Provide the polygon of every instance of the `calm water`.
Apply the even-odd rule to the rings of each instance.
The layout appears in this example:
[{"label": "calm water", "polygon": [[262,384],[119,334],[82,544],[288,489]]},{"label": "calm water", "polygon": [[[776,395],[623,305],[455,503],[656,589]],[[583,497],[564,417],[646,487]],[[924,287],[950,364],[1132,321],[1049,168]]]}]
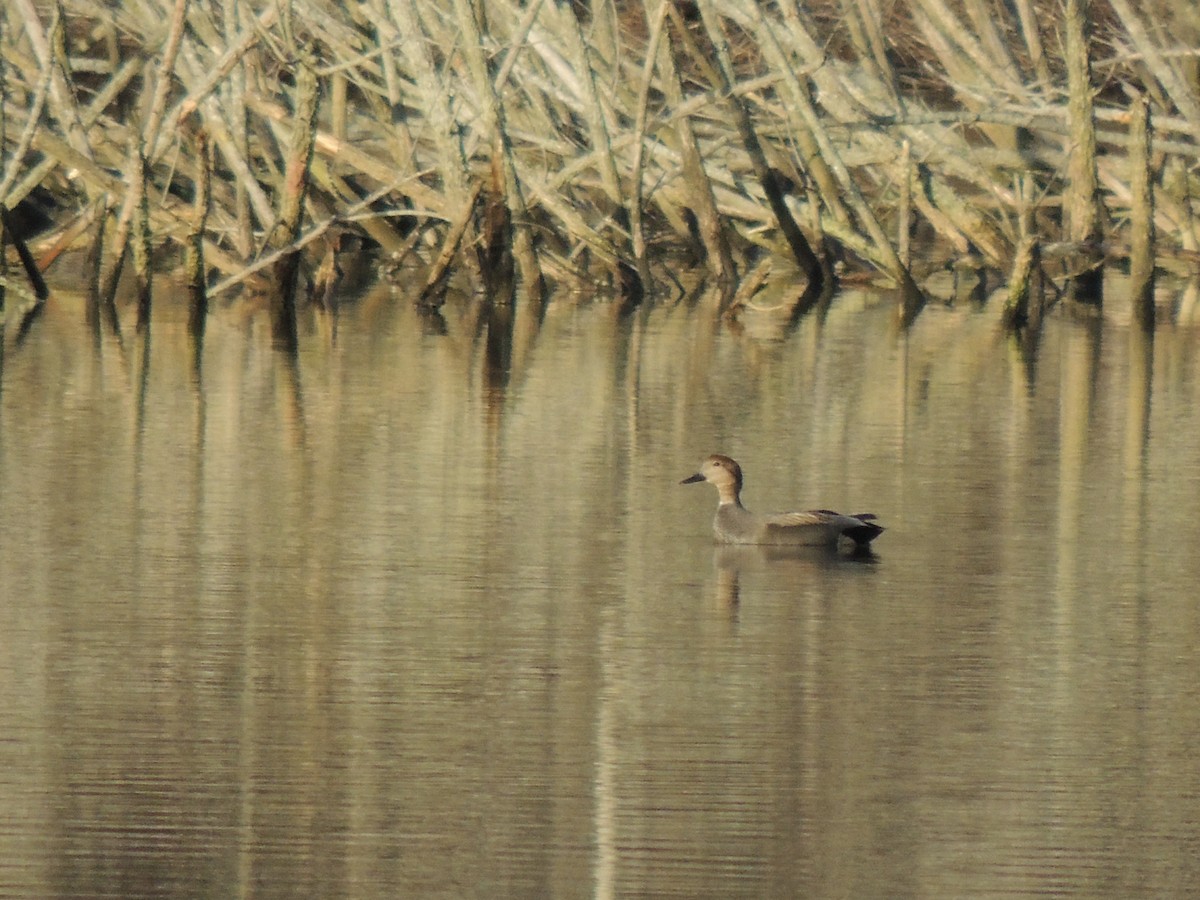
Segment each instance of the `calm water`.
[{"label": "calm water", "polygon": [[[22,345],[7,337],[0,386],[0,897],[748,897],[1185,896],[1200,882],[1200,373],[1199,330],[1165,325],[1147,342],[1114,311],[1102,325],[1049,321],[1035,357],[1023,357],[997,336],[994,310],[929,308],[903,336],[888,300],[849,293],[790,333],[758,323],[739,333],[684,305],[654,307],[621,322],[606,304],[557,302],[543,321],[487,322],[467,303],[431,321],[382,289],[330,322],[311,321],[294,361],[272,350],[261,319],[225,310],[214,315],[198,362],[178,317],[160,314],[150,341],[89,335],[80,303],[58,298]],[[743,462],[750,508],[827,507],[876,512],[888,527],[871,561],[715,549],[710,540],[711,488],[677,483],[713,450]]]}]

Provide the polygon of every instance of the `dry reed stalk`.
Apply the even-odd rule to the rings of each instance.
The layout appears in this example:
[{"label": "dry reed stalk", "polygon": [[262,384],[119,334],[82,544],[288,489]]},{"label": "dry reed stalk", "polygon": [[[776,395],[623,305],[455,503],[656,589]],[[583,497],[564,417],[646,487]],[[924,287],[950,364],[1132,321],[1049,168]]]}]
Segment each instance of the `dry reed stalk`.
[{"label": "dry reed stalk", "polygon": [[[511,250],[512,221],[501,188],[501,169],[499,158],[493,156],[490,189],[485,196],[482,226],[478,228],[480,235],[478,250],[479,265],[489,300],[489,318],[497,305],[509,307],[514,299],[515,285],[513,256]],[[489,325],[489,341],[492,336]]]},{"label": "dry reed stalk", "polygon": [[912,176],[911,171],[911,143],[905,139],[902,143],[902,151],[896,167],[896,175],[899,186],[899,200],[897,206],[897,255],[902,266],[907,269],[910,263],[911,191]]},{"label": "dry reed stalk", "polygon": [[212,187],[210,147],[206,131],[202,129],[195,132],[193,140],[194,156],[198,163],[193,208],[192,226],[186,239],[185,272],[188,289],[188,331],[195,339],[202,337],[205,327],[208,303],[204,245],[204,238],[211,202]]},{"label": "dry reed stalk", "polygon": [[102,302],[101,286],[102,282],[103,244],[108,215],[108,196],[102,196],[91,204],[97,217],[96,227],[85,264],[85,270],[88,276],[86,295],[86,317],[95,334],[99,334],[100,313]]},{"label": "dry reed stalk", "polygon": [[1018,17],[1018,29],[1029,56],[1037,80],[1028,88],[1038,93],[1048,92],[1052,85],[1052,77],[1041,38],[1039,27],[1039,19],[1031,0],[1013,0],[1013,5]]},{"label": "dry reed stalk", "polygon": [[[113,250],[113,260],[107,276],[102,283],[102,302],[106,305],[113,305],[127,249],[129,234],[135,215],[145,212],[145,218],[135,237],[136,242],[148,241],[147,172],[146,148],[154,146],[160,131],[167,99],[173,80],[172,75],[185,24],[188,0],[176,0],[161,63],[156,74],[155,87],[144,129],[131,131],[129,151],[126,160],[124,179],[128,186],[117,219]],[[149,247],[135,247],[134,258],[142,264],[138,274],[138,330],[149,323]]]},{"label": "dry reed stalk", "polygon": [[158,138],[161,132],[168,98],[174,85],[173,75],[176,61],[187,19],[189,0],[175,0],[169,20],[167,37],[162,50],[161,62],[155,74],[153,97],[146,115],[142,138],[144,146],[148,150],[157,146]]},{"label": "dry reed stalk", "polygon": [[660,2],[658,14],[650,20],[650,30],[639,85],[634,126],[633,158],[630,164],[630,236],[632,253],[642,282],[649,286],[651,279],[643,222],[643,184],[649,99],[656,59],[661,43],[666,13],[666,2]]},{"label": "dry reed stalk", "polygon": [[[808,69],[821,97],[821,104],[826,116],[849,126],[890,116],[903,126],[898,137],[909,139],[922,163],[924,196],[918,195],[918,208],[944,238],[960,242],[966,235],[996,263],[1005,257],[1003,240],[998,240],[958,194],[944,187],[941,172],[976,185],[985,192],[991,189],[995,177],[971,163],[972,155],[968,146],[944,128],[933,130],[912,126],[914,105],[909,99],[901,109],[889,101],[890,91],[886,84],[863,82],[862,72],[855,70],[853,77],[844,77],[845,70],[828,63],[826,45],[816,36],[815,27],[797,0],[782,4],[784,28],[775,32],[789,53],[795,54]],[[899,151],[898,140],[872,126],[855,132],[855,142],[880,159],[892,159]],[[849,184],[848,176],[838,173],[841,184]],[[831,159],[827,150],[822,154]]]},{"label": "dry reed stalk", "polygon": [[[245,191],[249,207],[261,228],[268,231],[273,224],[275,216],[270,201],[253,171],[248,157],[242,150],[248,143],[244,133],[241,138],[236,135],[216,99],[210,96],[202,96],[195,108],[199,113],[204,127],[209,133],[212,142],[235,177],[235,183]],[[199,78],[202,67],[189,48],[183,53],[184,65],[181,75],[186,86],[195,84]],[[249,104],[250,97],[244,95],[243,100]]]},{"label": "dry reed stalk", "polygon": [[1144,94],[1135,99],[1130,112],[1130,176],[1130,294],[1135,319],[1146,328],[1154,325],[1155,244],[1153,175],[1150,153],[1152,144],[1149,100]]},{"label": "dry reed stalk", "polygon": [[1172,54],[1163,53],[1139,14],[1126,0],[1109,0],[1110,5],[1121,21],[1133,44],[1147,68],[1161,86],[1170,102],[1176,106],[1182,114],[1194,138],[1200,142],[1200,98],[1196,96],[1194,76],[1189,85],[1189,78],[1181,69],[1181,58]]},{"label": "dry reed stalk", "polygon": [[996,11],[993,5],[973,0],[964,0],[963,7],[971,22],[965,24],[944,0],[915,0],[914,6],[920,11],[918,17],[926,35],[933,37],[939,50],[938,61],[950,70],[952,82],[973,87],[988,94],[1019,95],[1022,90],[1022,80],[1005,42],[996,31]]},{"label": "dry reed stalk", "polygon": [[458,131],[450,103],[453,92],[444,81],[432,56],[432,48],[438,46],[424,30],[413,0],[387,0],[388,13],[398,32],[398,46],[403,48],[405,60],[410,69],[417,97],[423,104],[426,139],[432,143],[432,157],[437,163],[447,210],[461,210],[467,193],[467,168],[461,144],[456,138]]},{"label": "dry reed stalk", "polygon": [[843,193],[848,197],[856,217],[865,229],[874,250],[871,257],[900,284],[904,295],[919,296],[920,290],[912,279],[907,266],[890,242],[878,218],[847,171],[834,144],[829,138],[814,111],[807,87],[801,83],[760,9],[755,6],[757,33],[767,59],[773,60],[775,68],[783,73],[792,108],[799,112],[799,120],[792,131],[809,172],[817,185],[821,196],[843,232],[850,227],[849,217],[841,199]]},{"label": "dry reed stalk", "polygon": [[767,281],[773,269],[773,260],[768,256],[764,256],[755,262],[740,280],[730,303],[724,313],[727,318],[733,318],[746,307],[755,294]]},{"label": "dry reed stalk", "polygon": [[481,102],[480,132],[491,136],[492,153],[500,159],[504,195],[511,224],[511,249],[527,296],[538,306],[544,301],[546,288],[534,248],[527,209],[518,176],[513,150],[507,133],[504,107],[489,75],[487,63],[483,53],[483,37],[471,0],[454,0],[455,19],[464,37],[463,50],[468,72]]},{"label": "dry reed stalk", "polygon": [[888,88],[893,103],[899,103],[899,92],[896,87],[894,70],[888,57],[888,42],[883,33],[882,14],[877,0],[857,0],[851,5],[846,5],[848,30],[857,49],[859,58],[873,73],[876,80]]},{"label": "dry reed stalk", "polygon": [[1040,245],[1035,237],[1027,236],[1021,240],[1014,260],[1005,299],[1001,322],[1008,330],[1016,330],[1030,324],[1033,317],[1040,314],[1031,312],[1031,307],[1040,311],[1041,304],[1038,287],[1038,275],[1040,271]]},{"label": "dry reed stalk", "polygon": [[[8,166],[0,182],[0,203],[17,203],[25,196],[24,192],[10,198],[9,193],[21,169],[21,164],[28,152],[42,115],[42,111],[49,91],[53,67],[46,66],[43,70],[34,93],[26,119],[26,124],[11,155],[12,164]],[[0,136],[0,159],[2,159],[7,132],[8,81],[7,60],[0,53],[0,118],[0,122],[3,126]],[[0,29],[2,29],[6,14],[0,11]]]},{"label": "dry reed stalk", "polygon": [[[82,113],[81,121],[85,129],[90,129],[105,110],[141,70],[144,61],[137,59],[131,59],[122,64]],[[51,171],[60,164],[60,159],[38,144],[47,132],[44,128],[34,133],[31,143],[33,147],[41,149],[47,157],[29,168],[16,184],[6,194],[7,202],[14,204],[28,195],[35,187],[44,182]],[[22,171],[20,165],[13,165],[13,177]],[[36,126],[37,122],[31,119],[31,123]]]},{"label": "dry reed stalk", "polygon": [[460,213],[450,224],[450,228],[443,241],[441,251],[427,275],[425,283],[417,297],[417,302],[422,306],[428,308],[439,308],[444,302],[446,289],[452,264],[460,249],[463,237],[469,227],[483,187],[482,182],[476,182],[468,196]]},{"label": "dry reed stalk", "polygon": [[[854,189],[854,184],[816,113],[809,90],[776,37],[775,30],[756,6],[754,14],[739,23],[744,27],[753,29],[764,51],[764,56],[782,76],[784,90],[788,99],[787,110],[790,125],[789,133],[801,157],[806,175],[810,178],[822,203],[843,230],[851,227],[851,215],[843,200],[843,194]],[[855,192],[854,199],[862,200]]]},{"label": "dry reed stalk", "polygon": [[[618,231],[626,232],[613,241],[614,247],[624,243],[630,254],[636,258],[628,232],[630,225],[629,210],[623,197],[604,107],[597,88],[592,58],[586,45],[577,13],[569,2],[552,5],[562,21],[560,32],[567,37],[569,58],[575,69],[590,141],[599,171],[601,184],[606,201],[601,210],[602,216],[616,224]],[[644,280],[636,268],[621,258],[621,253],[617,249],[617,277],[622,298],[627,302],[639,302],[644,292]]]},{"label": "dry reed stalk", "polygon": [[137,308],[136,331],[141,334],[149,328],[152,296],[152,275],[150,262],[152,245],[149,211],[149,202],[147,185],[149,178],[149,163],[139,148],[137,163],[139,174],[140,189],[134,214],[133,229],[134,233],[132,252],[136,282],[136,304]]},{"label": "dry reed stalk", "polygon": [[314,150],[319,96],[318,78],[311,59],[306,55],[297,61],[295,69],[295,108],[278,213],[275,224],[265,244],[268,248],[285,251],[274,267],[274,283],[269,297],[273,339],[288,349],[294,349],[297,341],[296,322],[296,295],[299,283],[300,251],[293,246],[299,236],[309,181],[309,172]]},{"label": "dry reed stalk", "polygon": [[1100,237],[1100,218],[1090,56],[1088,39],[1091,0],[1065,0],[1065,58],[1068,82],[1068,107],[1071,147],[1068,155],[1066,192],[1063,200],[1068,240],[1077,246],[1079,269],[1067,279],[1067,297],[1078,303],[1099,306],[1102,301],[1102,281],[1101,262],[1096,251]]},{"label": "dry reed stalk", "polygon": [[[115,306],[115,297],[128,249],[128,236],[132,221],[133,210],[140,204],[146,189],[144,168],[140,148],[133,145],[129,153],[122,179],[125,189],[120,213],[116,221],[116,230],[113,240],[112,260],[106,276],[102,277],[100,284],[101,292],[100,299],[103,306]],[[137,131],[130,131],[130,143],[134,145],[139,138]]]},{"label": "dry reed stalk", "polygon": [[819,260],[792,216],[783,196],[779,179],[770,167],[744,99],[731,93],[730,89],[735,80],[729,46],[712,5],[712,0],[700,0],[699,6],[706,34],[714,49],[718,67],[713,74],[715,88],[726,94],[735,117],[735,122],[741,141],[779,227],[797,263],[807,279],[809,290],[815,294],[823,287],[824,273]]},{"label": "dry reed stalk", "polygon": [[[244,160],[250,156],[245,99],[247,91],[247,62],[244,54],[237,57],[235,63],[229,67],[220,105],[228,117],[230,142],[237,157]],[[251,218],[250,193],[245,179],[237,178],[233,185],[233,215],[232,243],[236,253],[244,260],[249,259],[254,247],[253,223]],[[237,0],[222,0],[223,38],[227,46],[236,44],[238,35],[237,30],[241,3]],[[211,161],[206,157],[198,160],[199,178],[208,180],[208,189],[211,194]],[[196,145],[196,149],[208,153],[211,148],[206,131],[202,143]]]},{"label": "dry reed stalk", "polygon": [[376,35],[379,47],[379,63],[386,93],[387,105],[391,111],[397,110],[402,102],[397,64],[395,54],[391,52],[390,46],[398,43],[394,28],[387,19],[386,13],[379,0],[372,2]]},{"label": "dry reed stalk", "polygon": [[347,94],[349,82],[344,73],[336,72],[331,75],[330,106],[330,132],[335,139],[344,141],[347,137],[347,123],[348,119]]},{"label": "dry reed stalk", "polygon": [[51,71],[50,98],[51,111],[64,130],[69,145],[80,157],[92,160],[92,149],[85,130],[81,122],[74,94],[65,67],[67,58],[63,41],[64,19],[61,3],[56,0],[51,28],[48,34],[43,28],[33,0],[12,0],[24,23],[26,35],[41,66]]},{"label": "dry reed stalk", "polygon": [[[360,149],[350,142],[338,140],[326,132],[316,131],[314,150],[325,157],[337,160],[339,164],[383,185],[404,185],[405,190],[416,202],[436,216],[442,215],[441,210],[448,201],[444,194],[425,186],[421,180],[434,173],[423,171],[416,171],[406,176],[397,172],[396,162],[378,158]],[[287,122],[291,115],[283,105],[269,101],[255,94],[248,94],[245,99],[250,110],[264,119],[276,122]]]},{"label": "dry reed stalk", "polygon": [[[835,223],[826,227],[845,243],[851,226],[848,213],[841,206],[843,192],[850,198],[855,216],[864,223],[874,250],[867,250],[865,255],[898,280],[905,294],[913,296],[916,287],[906,266],[901,263],[866,199],[852,179],[816,110],[808,99],[808,91],[797,83],[790,88],[793,103],[817,143],[812,170],[823,200],[832,211]],[[796,1],[783,5],[785,29],[770,32],[773,41],[777,34],[788,41],[779,48],[797,54],[812,71],[812,79],[821,92],[823,107],[828,111],[862,109],[862,113],[873,117],[882,112],[895,112],[896,108],[869,101],[875,105],[862,106],[863,94],[850,90],[850,82],[838,79],[825,65],[826,48],[813,36],[812,27]],[[938,187],[935,178],[927,177],[922,185],[926,193],[917,192],[917,207],[938,231],[952,240],[961,240],[964,230],[955,220],[969,218],[961,208],[958,216],[944,212],[931,195]],[[861,139],[883,158],[893,158],[901,151],[896,139],[873,131],[865,131]],[[906,129],[900,139],[919,140],[927,147],[940,142],[923,135],[911,135]],[[888,88],[879,88],[870,92],[869,97],[887,97]],[[829,168],[830,176],[822,170]]]},{"label": "dry reed stalk", "polygon": [[[706,171],[698,140],[687,112],[683,112],[684,96],[680,80],[676,45],[668,28],[663,32],[664,40],[656,61],[657,68],[661,73],[660,84],[669,105],[677,114],[674,123],[675,136],[680,155],[683,189],[687,196],[687,208],[694,216],[705,253],[705,263],[717,284],[721,307],[730,300],[737,275],[725,225],[717,206],[713,185]],[[659,0],[659,7],[655,16],[660,31],[664,29],[663,17],[672,9],[671,0]],[[650,17],[649,0],[644,0],[644,7]]]},{"label": "dry reed stalk", "polygon": [[[7,319],[5,315],[6,290],[8,273],[6,233],[11,229],[10,218],[4,202],[7,177],[0,177],[0,372],[3,372],[3,330]],[[0,52],[0,168],[4,166],[5,149],[7,138],[8,81],[7,62],[2,52]],[[4,47],[7,28],[7,7],[0,9],[0,48]],[[41,105],[35,102],[35,106]]]}]

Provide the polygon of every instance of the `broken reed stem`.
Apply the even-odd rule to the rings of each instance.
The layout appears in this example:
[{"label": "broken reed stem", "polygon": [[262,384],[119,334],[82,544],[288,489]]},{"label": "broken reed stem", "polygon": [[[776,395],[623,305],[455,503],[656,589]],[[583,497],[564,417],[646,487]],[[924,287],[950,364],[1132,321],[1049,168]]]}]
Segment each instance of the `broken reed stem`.
[{"label": "broken reed stem", "polygon": [[[250,156],[245,98],[247,91],[247,66],[243,55],[229,67],[227,84],[217,86],[222,89],[223,102],[229,121],[230,138],[233,151],[243,160]],[[251,214],[251,194],[244,179],[240,178],[234,180],[232,244],[243,262],[251,257],[254,246],[254,235]],[[222,0],[224,38],[229,45],[234,45],[237,39],[239,0]],[[211,143],[208,138],[207,129],[203,127],[205,131],[203,149],[211,154]],[[211,167],[212,160],[207,157],[197,162],[200,167]],[[277,8],[272,4],[267,11]]]},{"label": "broken reed stem", "polygon": [[1130,143],[1129,152],[1130,174],[1130,294],[1135,319],[1145,327],[1152,327],[1154,322],[1155,244],[1154,201],[1151,156],[1151,129],[1149,101],[1146,95],[1141,94],[1134,100],[1130,113]]},{"label": "broken reed stem", "polygon": [[852,201],[859,199],[858,207],[866,207],[857,193],[854,182],[822,125],[814,107],[809,87],[797,74],[780,44],[773,28],[756,6],[756,14],[753,23],[767,59],[782,73],[783,86],[788,99],[789,136],[795,143],[807,176],[811,180],[816,195],[840,226],[847,227],[851,224],[851,215],[842,196],[847,193]]},{"label": "broken reed stem", "polygon": [[74,93],[66,72],[67,56],[63,38],[64,26],[61,3],[56,3],[54,17],[48,34],[43,28],[33,0],[12,0],[14,6],[20,14],[24,22],[26,35],[40,65],[50,71],[50,103],[51,111],[65,133],[68,144],[75,152],[89,161],[93,159],[91,147],[85,130],[80,121]]},{"label": "broken reed stem", "polygon": [[[684,114],[675,118],[674,129],[680,155],[683,186],[704,250],[707,268],[719,286],[719,305],[724,306],[732,298],[737,274],[724,220],[717,205],[713,184],[706,171],[698,140],[688,115]],[[670,108],[678,110],[684,105],[684,95],[679,70],[682,53],[672,36],[686,27],[678,19],[672,0],[659,0],[658,19],[670,14],[674,29],[663,28],[663,46],[658,52],[657,67],[662,72],[661,85]],[[648,18],[650,0],[644,0]]]},{"label": "broken reed stem", "polygon": [[272,333],[275,340],[287,349],[294,349],[297,341],[296,322],[296,294],[299,283],[300,249],[291,247],[299,237],[314,147],[319,95],[319,84],[312,60],[306,53],[298,62],[295,70],[296,84],[296,105],[292,123],[293,127],[281,191],[279,215],[267,243],[268,248],[279,249],[290,248],[275,265],[275,279],[270,298]]},{"label": "broken reed stem", "polygon": [[140,147],[137,154],[140,189],[134,215],[133,261],[136,281],[137,303],[136,331],[143,334],[149,327],[151,309],[152,275],[150,263],[152,243],[150,229],[148,191],[146,187],[148,182],[149,164]]},{"label": "broken reed stem", "polygon": [[897,174],[899,189],[899,197],[897,207],[897,255],[901,264],[907,269],[910,263],[911,189],[911,143],[907,139],[902,142]]},{"label": "broken reed stem", "polygon": [[1064,203],[1068,240],[1076,245],[1078,271],[1067,279],[1067,298],[1076,302],[1098,306],[1102,303],[1101,260],[1096,251],[1100,236],[1096,142],[1088,39],[1091,0],[1065,0],[1065,59],[1068,83],[1068,111],[1071,145],[1068,156],[1066,193]]},{"label": "broken reed stem", "polygon": [[140,132],[136,129],[131,129],[129,137],[131,144],[127,157],[123,180],[126,188],[113,239],[112,258],[107,274],[100,281],[99,301],[106,307],[115,309],[115,298],[128,250],[129,231],[132,225],[133,211],[141,202],[145,189],[145,168],[142,163],[142,148],[135,145],[140,139]]},{"label": "broken reed stem", "polygon": [[203,336],[207,315],[207,281],[204,256],[204,238],[211,201],[211,155],[207,133],[202,128],[195,133],[193,140],[194,154],[198,164],[193,207],[193,219],[186,243],[185,269],[189,303],[188,314],[188,331],[195,339]]},{"label": "broken reed stem", "polygon": [[85,271],[88,276],[86,296],[86,318],[93,331],[98,334],[100,320],[103,244],[108,219],[107,196],[105,195],[94,201],[92,205],[98,220],[85,264]]},{"label": "broken reed stem", "polygon": [[162,60],[156,72],[154,94],[147,114],[143,131],[143,144],[145,153],[150,153],[155,149],[162,126],[167,100],[173,87],[173,73],[186,23],[189,0],[176,0],[170,20],[167,39],[162,52]]},{"label": "broken reed stem", "polygon": [[1004,327],[1011,331],[1039,322],[1042,303],[1038,281],[1040,272],[1040,245],[1034,236],[1025,236],[1020,242],[1012,267],[1001,320]]},{"label": "broken reed stem", "polygon": [[489,75],[480,27],[472,0],[455,0],[456,19],[463,36],[463,50],[469,73],[482,102],[481,131],[490,138],[493,155],[500,159],[504,194],[511,226],[511,247],[526,295],[539,307],[545,299],[546,286],[536,255],[530,229],[528,212],[519,180],[511,142],[508,136],[504,106]]},{"label": "broken reed stem", "polygon": [[[26,194],[22,193],[10,199],[9,193],[21,169],[21,163],[28,153],[38,126],[50,87],[53,66],[43,67],[42,75],[34,92],[33,99],[26,123],[11,157],[13,163],[7,166],[3,178],[0,178],[0,202],[7,203],[19,202]],[[8,98],[7,62],[0,53],[0,91],[4,92],[0,99],[0,103],[6,106]],[[5,142],[0,139],[0,154]],[[2,132],[6,134],[7,126],[6,121]],[[0,17],[6,18],[6,13],[0,13]]]},{"label": "broken reed stem", "polygon": [[822,288],[824,276],[820,262],[787,207],[779,180],[771,169],[752,121],[744,98],[733,93],[732,86],[735,81],[729,46],[710,0],[700,0],[699,5],[706,33],[715,51],[718,68],[714,73],[716,88],[724,94],[733,110],[738,133],[778,225],[785,238],[798,265],[808,280],[809,289],[815,292]]},{"label": "broken reed stem", "polygon": [[[35,132],[31,146],[41,151],[45,158],[28,169],[7,195],[8,202],[14,205],[46,180],[49,174],[60,165],[73,169],[73,164],[65,161],[69,156],[83,161],[79,176],[87,180],[89,161],[73,151],[68,154],[54,151],[49,145],[67,147],[65,143],[54,138],[44,129]],[[141,70],[143,61],[135,58],[125,62],[96,95],[83,112],[82,123],[86,129],[91,129],[102,113]],[[14,165],[14,177],[22,171],[19,165]]]},{"label": "broken reed stem", "polygon": [[417,297],[417,303],[426,308],[438,308],[443,304],[451,266],[458,253],[463,237],[471,221],[483,187],[482,182],[476,182],[463,206],[443,241],[442,249],[427,275],[425,284]]},{"label": "broken reed stem", "polygon": [[651,279],[643,222],[643,184],[649,99],[656,59],[662,38],[666,11],[666,0],[661,0],[658,13],[650,20],[650,33],[639,86],[634,128],[633,158],[630,167],[630,240],[635,263],[643,284],[650,285]]},{"label": "broken reed stem", "polygon": [[347,97],[348,81],[344,73],[336,72],[331,77],[330,106],[330,129],[332,136],[338,140],[345,140],[347,133]]},{"label": "broken reed stem", "polygon": [[[601,185],[607,201],[599,210],[604,218],[615,223],[617,232],[613,241],[617,281],[622,301],[628,305],[637,305],[644,293],[644,280],[633,249],[629,209],[625,204],[604,108],[597,88],[592,55],[588,49],[574,4],[563,4],[560,10],[569,51],[582,93],[582,103],[589,139],[599,172]],[[627,255],[635,258],[634,266],[626,261]]]},{"label": "broken reed stem", "polygon": [[490,187],[484,196],[482,222],[479,231],[478,261],[487,294],[491,302],[488,306],[493,312],[497,306],[496,299],[507,300],[514,296],[515,284],[514,260],[512,250],[512,226],[511,215],[502,190],[502,169],[499,157],[493,154]]},{"label": "broken reed stem", "polygon": [[[7,208],[5,197],[20,167],[11,166],[4,178],[0,179],[0,313],[5,308],[5,290],[8,278],[8,255],[5,246],[11,241],[39,304],[49,296],[49,290],[35,259]],[[29,121],[18,141],[12,160],[22,160],[34,135],[34,127],[42,112],[50,81],[48,67],[35,94]],[[4,151],[8,130],[8,61],[0,56],[0,162],[4,162]],[[0,47],[4,39],[8,23],[7,14],[0,12]],[[4,328],[5,318],[0,314],[0,332]]]},{"label": "broken reed stem", "polygon": [[[113,245],[113,260],[107,277],[102,283],[101,302],[115,309],[115,297],[127,250],[130,228],[134,228],[135,246],[133,252],[138,287],[137,299],[138,307],[137,330],[141,330],[148,325],[150,301],[149,250],[149,218],[147,192],[148,170],[147,153],[155,144],[161,125],[167,98],[173,83],[172,75],[185,23],[188,0],[176,0],[162,59],[155,76],[155,89],[144,128],[131,130],[125,177],[129,188],[125,195],[118,216]],[[134,217],[139,218],[139,223],[134,224]]]}]

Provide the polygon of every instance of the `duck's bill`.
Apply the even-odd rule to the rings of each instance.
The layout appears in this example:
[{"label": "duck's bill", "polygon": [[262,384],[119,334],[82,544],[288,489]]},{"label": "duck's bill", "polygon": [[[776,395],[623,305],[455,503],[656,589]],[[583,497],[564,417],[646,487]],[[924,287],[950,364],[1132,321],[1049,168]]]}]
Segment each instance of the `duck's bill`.
[{"label": "duck's bill", "polygon": [[697,473],[684,479],[679,483],[686,484],[700,482],[706,480],[704,474]]}]

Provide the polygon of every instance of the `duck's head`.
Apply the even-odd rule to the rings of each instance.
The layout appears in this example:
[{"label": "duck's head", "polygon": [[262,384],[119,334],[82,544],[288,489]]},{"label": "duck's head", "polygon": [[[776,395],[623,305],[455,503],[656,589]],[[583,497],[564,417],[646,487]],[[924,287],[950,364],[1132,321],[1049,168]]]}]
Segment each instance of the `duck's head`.
[{"label": "duck's head", "polygon": [[680,483],[685,484],[708,481],[717,487],[722,502],[737,502],[744,479],[738,462],[727,456],[715,454],[706,458],[702,463],[697,473],[685,479]]}]

